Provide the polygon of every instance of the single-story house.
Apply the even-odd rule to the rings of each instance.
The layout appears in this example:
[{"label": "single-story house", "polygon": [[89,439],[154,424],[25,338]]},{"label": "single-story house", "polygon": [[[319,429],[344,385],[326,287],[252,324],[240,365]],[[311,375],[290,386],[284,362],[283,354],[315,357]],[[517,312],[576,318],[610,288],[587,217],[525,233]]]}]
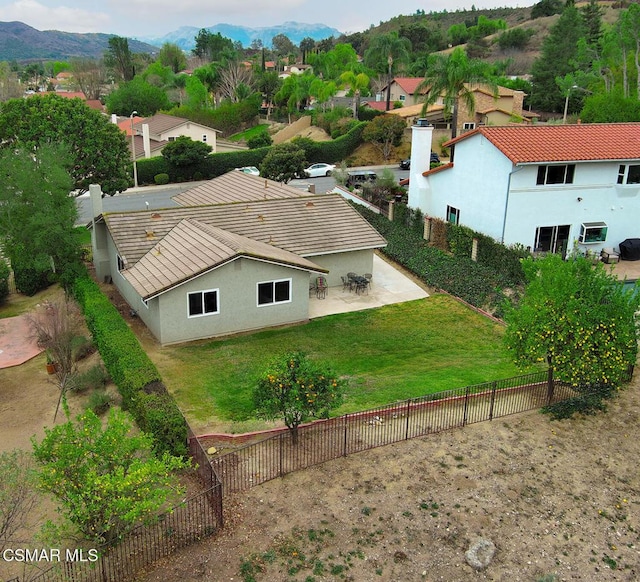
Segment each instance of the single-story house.
[{"label": "single-story house", "polygon": [[[136,159],[149,158],[155,155],[159,155],[163,147],[178,137],[185,136],[195,141],[202,141],[212,147],[212,153],[217,153],[217,135],[219,131],[189,120],[161,113],[157,113],[151,117],[138,120],[134,119],[133,126],[135,145]],[[124,120],[118,124],[125,130],[131,131],[130,121]]]},{"label": "single-story house", "polygon": [[310,285],[319,276],[324,276],[330,286],[341,285],[341,276],[349,272],[372,272],[374,250],[386,246],[384,238],[338,194],[311,195],[296,188],[240,172],[232,171],[175,197],[180,207],[132,212],[101,213],[101,188],[93,186],[91,192],[95,218],[92,223],[92,241],[97,278],[111,281],[162,345],[306,321],[309,317]]},{"label": "single-story house", "polygon": [[508,245],[521,244],[533,251],[567,253],[572,251],[598,253],[604,248],[615,247],[626,238],[640,238],[640,123],[626,123],[481,127],[457,137],[444,145],[455,148],[454,161],[429,171],[429,160],[433,129],[425,119],[413,127],[411,165],[408,202],[411,207],[418,208],[428,216],[464,225]]}]

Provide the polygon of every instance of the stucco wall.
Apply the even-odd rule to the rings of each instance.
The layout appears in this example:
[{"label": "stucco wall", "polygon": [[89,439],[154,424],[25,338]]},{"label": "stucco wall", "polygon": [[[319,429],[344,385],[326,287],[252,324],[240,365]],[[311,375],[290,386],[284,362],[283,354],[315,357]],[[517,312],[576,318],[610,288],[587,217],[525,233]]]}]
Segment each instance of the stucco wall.
[{"label": "stucco wall", "polygon": [[[341,276],[345,276],[349,272],[354,272],[360,275],[367,273],[372,273],[373,265],[373,250],[362,250],[356,251],[326,255],[312,256],[307,258],[320,266],[329,269],[329,273],[325,276],[329,286],[342,286]],[[318,275],[311,274],[312,279]]]}]

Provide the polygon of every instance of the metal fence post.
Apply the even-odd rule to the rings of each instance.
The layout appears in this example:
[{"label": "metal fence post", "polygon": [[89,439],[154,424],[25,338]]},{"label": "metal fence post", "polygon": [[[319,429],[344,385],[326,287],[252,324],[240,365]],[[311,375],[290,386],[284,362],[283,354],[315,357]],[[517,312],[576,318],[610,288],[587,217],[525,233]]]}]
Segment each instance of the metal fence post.
[{"label": "metal fence post", "polygon": [[279,435],[279,477],[283,477],[284,473],[283,472],[283,461],[284,449],[283,434],[282,431]]},{"label": "metal fence post", "polygon": [[343,456],[346,457],[347,455],[347,443],[348,421],[348,416],[344,416],[344,426],[343,447]]},{"label": "metal fence post", "polygon": [[412,399],[407,399],[406,418],[405,439],[406,440],[410,439],[409,438],[409,423],[410,407]]},{"label": "metal fence post", "polygon": [[490,403],[489,420],[490,421],[492,420],[493,416],[494,407],[496,390],[497,388],[497,382],[494,381],[492,384],[492,390]]},{"label": "metal fence post", "polygon": [[467,420],[468,406],[469,392],[470,388],[468,385],[465,389],[464,414],[463,412],[463,426],[466,426]]}]

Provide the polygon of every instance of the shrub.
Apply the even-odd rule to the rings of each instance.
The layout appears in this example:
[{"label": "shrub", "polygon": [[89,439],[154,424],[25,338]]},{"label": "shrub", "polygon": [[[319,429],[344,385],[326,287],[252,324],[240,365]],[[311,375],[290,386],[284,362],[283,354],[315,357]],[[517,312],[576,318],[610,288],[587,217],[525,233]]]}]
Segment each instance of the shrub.
[{"label": "shrub", "polygon": [[47,288],[50,284],[49,276],[51,275],[51,271],[41,271],[36,268],[14,264],[13,266],[16,288],[20,292],[28,296],[32,296],[42,290]]},{"label": "shrub", "polygon": [[91,389],[97,389],[105,387],[109,380],[109,376],[104,366],[100,364],[96,364],[84,372],[78,374],[75,379],[73,385],[73,390],[77,392],[82,392]]},{"label": "shrub", "polygon": [[272,145],[273,141],[271,137],[266,130],[259,134],[251,137],[247,141],[247,146],[251,149],[255,149],[263,147],[267,147]]},{"label": "shrub", "polygon": [[154,181],[156,185],[165,185],[169,183],[170,179],[169,175],[166,173],[159,173],[154,176]]},{"label": "shrub", "polygon": [[166,392],[159,394],[145,394],[144,390],[148,385],[162,384],[158,370],[143,350],[134,334],[113,305],[102,293],[98,286],[85,272],[84,276],[75,281],[73,292],[83,310],[87,325],[101,354],[105,367],[121,394],[124,408],[130,410],[141,429],[149,432],[154,437],[154,450],[180,456],[186,453],[186,421],[173,400]]},{"label": "shrub", "polygon": [[96,351],[95,345],[91,339],[84,336],[77,336],[72,339],[71,346],[74,361],[77,362],[87,357],[92,354]]},{"label": "shrub", "polygon": [[88,402],[87,409],[92,410],[95,414],[99,416],[105,413],[110,408],[112,401],[111,396],[104,390],[95,390],[90,396]]},{"label": "shrub", "polygon": [[9,283],[10,271],[9,267],[5,261],[0,259],[0,306],[5,302],[9,295]]}]

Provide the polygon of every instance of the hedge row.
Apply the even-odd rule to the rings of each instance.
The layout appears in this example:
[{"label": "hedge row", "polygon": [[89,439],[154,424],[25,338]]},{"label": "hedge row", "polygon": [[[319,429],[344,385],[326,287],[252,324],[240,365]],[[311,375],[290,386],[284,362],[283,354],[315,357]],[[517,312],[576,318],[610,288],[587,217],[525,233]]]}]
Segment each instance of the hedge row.
[{"label": "hedge row", "polygon": [[10,269],[8,265],[5,260],[0,257],[0,306],[5,302],[9,295],[9,285]]},{"label": "hedge row", "polygon": [[474,261],[469,257],[448,254],[429,244],[415,228],[408,227],[399,222],[391,222],[385,217],[374,213],[365,207],[353,205],[387,240],[388,244],[384,250],[385,254],[414,273],[428,285],[444,290],[464,300],[474,306],[490,311],[498,316],[502,315],[502,307],[505,300],[504,288],[510,286],[511,282],[500,271]]},{"label": "hedge row", "polygon": [[184,417],[162,383],[159,372],[140,345],[137,339],[117,310],[92,279],[86,274],[75,281],[73,292],[84,313],[86,321],[107,370],[122,395],[123,407],[131,412],[140,429],[153,436],[156,452],[161,453],[166,452],[180,456],[186,455],[187,426]]},{"label": "hedge row", "polygon": [[[155,176],[159,174],[168,174],[171,183],[195,180],[208,180],[221,175],[235,168],[247,166],[260,166],[270,147],[264,147],[255,149],[213,154],[201,163],[187,167],[174,167],[162,156],[137,161],[137,174],[139,184],[155,184]],[[362,133],[367,122],[362,122],[355,126],[346,134],[335,140],[324,142],[318,142],[308,139],[300,139],[296,142],[305,150],[306,158],[309,164],[320,162],[334,163],[346,159],[362,142]]]}]

